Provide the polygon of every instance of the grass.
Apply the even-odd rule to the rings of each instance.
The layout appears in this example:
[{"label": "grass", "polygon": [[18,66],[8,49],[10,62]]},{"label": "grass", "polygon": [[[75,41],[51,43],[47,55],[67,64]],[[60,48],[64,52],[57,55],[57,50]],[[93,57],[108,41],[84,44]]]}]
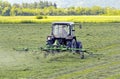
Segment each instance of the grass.
[{"label": "grass", "polygon": [[[78,55],[74,55],[68,52],[57,54],[53,56],[51,55],[46,58],[43,57],[43,52],[38,49],[40,46],[44,46],[46,41],[46,37],[50,34],[50,27],[51,27],[50,23],[42,24],[31,24],[27,23],[29,24],[0,24],[0,79],[119,79],[120,77],[120,52],[119,54],[120,48],[120,27],[120,23],[82,23],[83,28],[79,30],[77,26],[76,29],[76,33],[77,39],[82,41],[84,48],[86,48],[90,49],[93,53],[93,55],[91,55],[85,54],[85,59],[81,60]],[[24,52],[23,48],[28,48],[29,50]]]},{"label": "grass", "polygon": [[42,19],[36,19],[40,17],[36,16],[38,17],[34,16],[0,16],[0,23],[50,23],[56,21],[67,21],[80,22],[84,23],[85,22],[92,22],[97,23],[102,22],[102,23],[106,22],[119,23],[120,21],[120,16],[44,16],[42,17],[41,15]]}]

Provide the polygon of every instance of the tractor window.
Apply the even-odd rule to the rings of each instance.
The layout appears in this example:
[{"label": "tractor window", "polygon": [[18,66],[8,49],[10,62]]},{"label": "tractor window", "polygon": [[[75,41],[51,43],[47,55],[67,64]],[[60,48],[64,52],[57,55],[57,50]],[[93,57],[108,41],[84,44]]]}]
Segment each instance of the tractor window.
[{"label": "tractor window", "polygon": [[67,37],[68,34],[69,36],[69,26],[67,25],[54,25],[53,28],[53,32],[54,36],[59,37],[63,37],[63,38]]}]

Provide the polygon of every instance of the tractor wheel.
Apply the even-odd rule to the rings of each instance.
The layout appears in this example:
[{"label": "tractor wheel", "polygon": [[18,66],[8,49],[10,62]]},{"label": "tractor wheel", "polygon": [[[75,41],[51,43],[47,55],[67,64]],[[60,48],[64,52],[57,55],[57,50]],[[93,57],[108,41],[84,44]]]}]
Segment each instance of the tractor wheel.
[{"label": "tractor wheel", "polygon": [[75,39],[73,39],[71,43],[71,45],[72,53],[75,54],[76,50],[77,44]]},{"label": "tractor wheel", "polygon": [[[76,50],[76,53],[80,54],[80,58],[83,59],[84,59],[84,52],[81,52],[81,50]],[[82,49],[82,43],[81,42],[77,42],[77,49]]]}]

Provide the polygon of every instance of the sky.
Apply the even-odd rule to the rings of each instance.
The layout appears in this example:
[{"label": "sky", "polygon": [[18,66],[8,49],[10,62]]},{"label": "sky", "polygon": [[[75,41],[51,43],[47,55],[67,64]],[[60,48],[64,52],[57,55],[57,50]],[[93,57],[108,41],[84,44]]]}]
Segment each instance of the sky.
[{"label": "sky", "polygon": [[[41,0],[44,1],[50,1],[54,3],[54,2],[57,3],[58,7],[66,7],[75,6],[88,7],[97,6],[106,7],[110,7],[119,8],[120,10],[120,0]],[[38,0],[5,0],[7,1],[11,3],[11,4],[16,3],[21,3],[26,2],[31,3],[36,1],[40,1]]]}]

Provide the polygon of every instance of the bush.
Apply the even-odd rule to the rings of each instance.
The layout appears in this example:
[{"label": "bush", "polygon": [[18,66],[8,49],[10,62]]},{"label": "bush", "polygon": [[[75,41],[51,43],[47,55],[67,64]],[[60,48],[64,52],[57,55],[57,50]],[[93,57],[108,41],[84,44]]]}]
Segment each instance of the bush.
[{"label": "bush", "polygon": [[35,18],[39,19],[43,19],[43,16],[38,16]]},{"label": "bush", "polygon": [[46,19],[48,17],[46,16],[40,16],[42,15],[35,17],[38,19]]}]

